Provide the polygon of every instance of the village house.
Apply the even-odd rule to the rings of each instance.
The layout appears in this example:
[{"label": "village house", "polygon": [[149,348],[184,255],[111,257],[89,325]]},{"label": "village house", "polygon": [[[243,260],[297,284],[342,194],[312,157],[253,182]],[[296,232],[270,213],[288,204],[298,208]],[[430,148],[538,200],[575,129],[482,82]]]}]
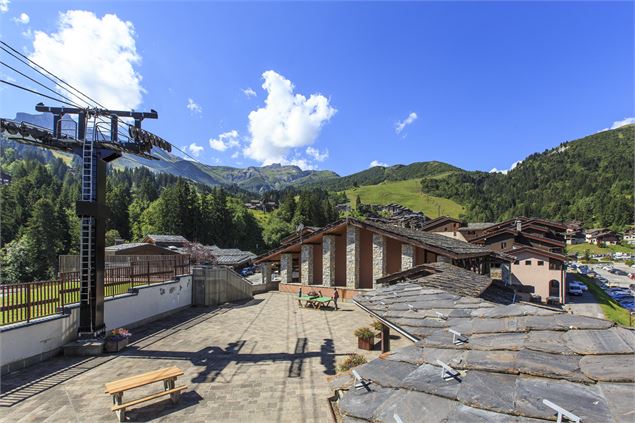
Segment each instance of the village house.
[{"label": "village house", "polygon": [[620,240],[620,235],[613,231],[605,229],[595,230],[591,234],[587,233],[587,241],[592,244],[599,245],[603,244],[606,245],[615,245],[619,244]]},{"label": "village house", "polygon": [[254,263],[262,265],[264,280],[270,281],[272,268],[279,269],[281,281],[279,287],[280,291],[295,292],[299,290],[320,289],[324,295],[330,295],[334,287],[341,288],[341,297],[351,298],[356,292],[374,288],[379,278],[426,263],[445,262],[482,274],[489,274],[490,259],[495,254],[489,249],[437,234],[370,221],[362,221],[352,217],[336,222],[282,246],[259,257]]},{"label": "village house", "polygon": [[635,229],[632,228],[624,232],[623,239],[623,240],[627,242],[630,245],[635,245]]}]

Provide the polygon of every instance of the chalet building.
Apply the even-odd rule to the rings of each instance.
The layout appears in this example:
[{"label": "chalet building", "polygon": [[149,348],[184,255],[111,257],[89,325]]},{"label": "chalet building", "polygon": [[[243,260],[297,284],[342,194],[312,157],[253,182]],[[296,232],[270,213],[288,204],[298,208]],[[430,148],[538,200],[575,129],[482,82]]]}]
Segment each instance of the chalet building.
[{"label": "chalet building", "polygon": [[528,246],[521,246],[506,252],[511,255],[516,259],[510,264],[510,271],[511,285],[516,286],[529,287],[525,292],[531,294],[532,298],[541,298],[539,301],[566,304],[566,288],[565,284],[566,278],[564,262],[566,261],[566,256],[541,249]]},{"label": "chalet building", "polygon": [[542,219],[530,219],[522,217],[495,224],[484,230],[480,237],[470,239],[472,243],[483,246],[501,254],[505,258],[501,263],[501,278],[518,287],[521,293],[528,294],[534,299],[546,302],[566,303],[565,276],[564,264],[567,258],[563,253],[566,245],[565,234],[567,227],[563,224]]},{"label": "chalet building", "polygon": [[243,251],[239,249],[232,248],[228,249],[221,248],[215,245],[213,246],[205,246],[214,256],[216,264],[223,266],[227,266],[237,270],[241,269],[252,264],[253,260],[258,256],[250,251]]},{"label": "chalet building", "polygon": [[262,264],[264,282],[270,281],[272,267],[279,268],[281,280],[279,290],[296,293],[299,289],[320,289],[324,295],[330,294],[335,287],[342,288],[341,296],[350,299],[357,291],[375,288],[377,280],[388,275],[428,263],[445,262],[482,274],[488,274],[492,251],[483,247],[437,234],[370,221],[348,218],[327,226],[261,256],[255,260],[255,264]]},{"label": "chalet building", "polygon": [[483,235],[494,223],[478,222],[468,222],[464,227],[459,228],[459,232],[465,241],[470,242],[474,239],[479,237]]},{"label": "chalet building", "polygon": [[153,244],[160,247],[166,247],[164,248],[173,247],[182,248],[186,247],[189,242],[186,238],[180,235],[147,235],[141,242],[146,243]]},{"label": "chalet building", "polygon": [[442,216],[437,218],[430,220],[420,228],[423,231],[432,232],[452,238],[464,241],[466,240],[460,232],[460,228],[465,226],[464,221],[447,216]]},{"label": "chalet building", "polygon": [[569,245],[575,245],[584,243],[586,240],[582,222],[573,220],[567,223],[566,226],[566,230],[564,235],[566,244]]},{"label": "chalet building", "polygon": [[627,242],[630,245],[635,245],[635,229],[630,229],[626,231],[623,236],[623,240]]},{"label": "chalet building", "polygon": [[117,256],[121,255],[126,256],[159,255],[178,255],[179,253],[175,251],[149,243],[143,242],[139,243],[127,243],[110,246],[105,248],[105,254],[108,256]]},{"label": "chalet building", "polygon": [[604,231],[594,232],[587,241],[592,244],[601,245],[599,244],[613,245],[617,245],[620,241],[620,235],[613,231],[608,230]]},{"label": "chalet building", "polygon": [[371,219],[377,222],[393,225],[405,228],[421,229],[426,225],[429,220],[423,213],[414,211],[399,204],[392,203],[387,205],[367,204],[360,205],[360,211],[367,219]]}]

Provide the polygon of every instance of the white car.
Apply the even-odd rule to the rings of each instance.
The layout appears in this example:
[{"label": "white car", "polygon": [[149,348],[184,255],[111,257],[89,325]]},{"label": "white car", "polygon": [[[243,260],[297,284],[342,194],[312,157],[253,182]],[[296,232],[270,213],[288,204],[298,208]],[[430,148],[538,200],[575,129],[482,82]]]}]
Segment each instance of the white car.
[{"label": "white car", "polygon": [[573,282],[569,282],[569,287],[576,287],[580,289],[580,290],[584,292],[588,290],[588,288],[584,283],[577,281],[571,281]]},{"label": "white car", "polygon": [[568,294],[571,295],[579,296],[583,295],[583,291],[581,290],[579,286],[574,285],[570,285],[568,289]]}]

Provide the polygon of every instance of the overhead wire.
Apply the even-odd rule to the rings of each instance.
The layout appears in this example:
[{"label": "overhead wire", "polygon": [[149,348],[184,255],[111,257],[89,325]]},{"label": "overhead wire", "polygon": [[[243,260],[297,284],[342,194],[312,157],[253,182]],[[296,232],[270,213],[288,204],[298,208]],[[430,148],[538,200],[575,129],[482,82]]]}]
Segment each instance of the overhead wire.
[{"label": "overhead wire", "polygon": [[0,60],[0,64],[12,70],[18,74],[22,76],[44,88],[50,91],[64,99],[72,103],[76,108],[82,108],[82,107],[74,103],[73,104],[73,100],[67,97],[51,88],[31,77]]},{"label": "overhead wire", "polygon": [[9,85],[23,90],[49,99],[71,106],[76,107],[76,105],[72,103],[70,103],[61,99],[50,96],[39,92],[11,82],[4,80],[0,80],[0,82]]},{"label": "overhead wire", "polygon": [[[4,41],[0,40],[0,48],[17,60],[34,70],[47,79],[88,105],[89,106],[93,103],[103,109],[108,109],[96,100],[75,87],[47,69],[20,52]],[[8,84],[59,102],[79,108],[76,104],[67,102],[12,83],[5,81],[0,81],[1,82]],[[7,67],[50,91],[54,92],[67,100],[71,101],[69,98],[61,94],[4,63],[0,62]],[[169,141],[165,140],[170,146],[197,163],[202,164],[199,160]],[[122,134],[119,129],[120,126],[125,125],[129,127],[134,126],[127,122],[118,120],[117,134]],[[104,116],[96,116],[102,122],[108,122]],[[85,98],[85,99],[79,98],[71,89]],[[125,129],[124,135],[128,136]]]},{"label": "overhead wire", "polygon": [[[58,86],[64,89],[73,95],[77,97],[77,95],[69,90],[70,88],[90,101],[80,100],[89,105],[93,103],[105,109],[107,108],[95,100],[50,71],[37,63],[8,44],[4,41],[0,40],[0,49],[9,54],[17,60],[28,66]],[[60,83],[65,85],[67,87],[63,87]],[[46,73],[45,75],[42,71]]]}]

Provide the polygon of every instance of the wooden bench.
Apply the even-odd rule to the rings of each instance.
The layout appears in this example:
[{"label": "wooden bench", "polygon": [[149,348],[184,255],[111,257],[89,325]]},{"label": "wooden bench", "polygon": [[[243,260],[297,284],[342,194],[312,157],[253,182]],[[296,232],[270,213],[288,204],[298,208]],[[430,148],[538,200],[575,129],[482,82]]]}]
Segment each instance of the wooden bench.
[{"label": "wooden bench", "polygon": [[[105,393],[112,395],[113,403],[112,409],[117,415],[120,422],[125,421],[125,412],[127,408],[167,395],[169,395],[172,402],[177,403],[180,398],[181,391],[187,389],[187,386],[183,385],[177,387],[175,384],[177,377],[183,375],[183,371],[176,367],[170,367],[130,377],[105,384]],[[157,382],[163,382],[163,391],[158,392],[142,398],[123,403],[123,393],[129,390]]]}]

